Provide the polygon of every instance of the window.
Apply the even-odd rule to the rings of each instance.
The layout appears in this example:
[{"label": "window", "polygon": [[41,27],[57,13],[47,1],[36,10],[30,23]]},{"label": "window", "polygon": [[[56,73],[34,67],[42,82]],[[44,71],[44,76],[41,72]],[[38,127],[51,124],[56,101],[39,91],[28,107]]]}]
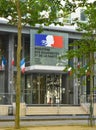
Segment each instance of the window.
[{"label": "window", "polygon": [[86,17],[84,9],[83,8],[80,12],[80,20],[83,21],[87,21],[87,17]]}]

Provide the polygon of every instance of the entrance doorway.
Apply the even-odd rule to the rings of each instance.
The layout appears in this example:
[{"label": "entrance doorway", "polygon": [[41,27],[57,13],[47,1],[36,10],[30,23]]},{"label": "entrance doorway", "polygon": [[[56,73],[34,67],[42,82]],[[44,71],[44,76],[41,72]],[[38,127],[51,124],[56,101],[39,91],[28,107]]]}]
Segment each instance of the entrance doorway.
[{"label": "entrance doorway", "polygon": [[[67,94],[67,89],[66,89],[68,84],[67,83],[67,78],[63,78],[61,77],[64,77],[64,73],[63,75],[61,74],[54,74],[56,73],[52,74],[48,73],[47,74],[43,73],[33,73],[31,74],[25,74],[25,81],[24,96],[24,100],[26,104],[33,104],[52,105],[59,104],[63,104],[67,103],[63,100],[66,100]],[[66,77],[66,73],[65,76]]]}]

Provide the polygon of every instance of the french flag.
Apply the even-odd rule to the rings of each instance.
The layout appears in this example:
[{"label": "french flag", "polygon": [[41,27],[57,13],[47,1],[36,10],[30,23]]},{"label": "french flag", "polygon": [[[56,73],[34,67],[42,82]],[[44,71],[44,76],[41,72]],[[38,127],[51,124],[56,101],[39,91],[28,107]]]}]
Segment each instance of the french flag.
[{"label": "french flag", "polygon": [[7,62],[4,56],[2,56],[2,69],[4,69]]},{"label": "french flag", "polygon": [[12,58],[11,65],[14,66],[15,62],[14,63],[14,58]]},{"label": "french flag", "polygon": [[25,59],[24,58],[20,61],[20,65],[21,71],[23,74],[25,71]]},{"label": "french flag", "polygon": [[68,68],[68,75],[71,76],[72,74],[72,67]]},{"label": "french flag", "polygon": [[52,35],[40,34],[35,34],[35,46],[41,46],[48,47],[59,48],[63,48],[63,37],[61,36]]}]

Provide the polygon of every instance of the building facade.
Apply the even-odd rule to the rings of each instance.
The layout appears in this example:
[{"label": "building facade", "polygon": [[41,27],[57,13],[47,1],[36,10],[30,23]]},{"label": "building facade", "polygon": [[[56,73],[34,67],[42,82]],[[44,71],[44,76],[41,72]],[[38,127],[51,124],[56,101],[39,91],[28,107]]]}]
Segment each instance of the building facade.
[{"label": "building facade", "polygon": [[[44,27],[44,31],[40,34],[38,34],[38,28],[34,28],[26,27],[22,29],[22,54],[21,58],[25,58],[25,63],[26,67],[25,72],[22,76],[21,87],[21,102],[25,102],[26,104],[33,105],[47,105],[54,104],[52,105],[61,104],[61,105],[68,104],[72,104],[76,105],[80,104],[80,99],[79,94],[80,96],[77,80],[72,78],[72,76],[69,76],[67,72],[64,71],[65,67],[65,66],[69,64],[68,60],[66,59],[59,60],[59,58],[58,57],[64,53],[70,48],[67,46],[75,40],[81,38],[81,34],[77,32],[74,30],[69,30],[65,28],[48,27]],[[7,62],[4,69],[3,70],[1,66],[0,75],[0,104],[11,104],[16,101],[15,100],[15,87],[16,83],[15,79],[16,75],[16,59],[17,53],[16,55],[17,45],[17,27],[2,23],[0,25],[0,45],[1,57],[3,56],[6,58]],[[12,64],[12,60],[14,57],[14,67]],[[59,40],[59,45],[58,43]]]}]

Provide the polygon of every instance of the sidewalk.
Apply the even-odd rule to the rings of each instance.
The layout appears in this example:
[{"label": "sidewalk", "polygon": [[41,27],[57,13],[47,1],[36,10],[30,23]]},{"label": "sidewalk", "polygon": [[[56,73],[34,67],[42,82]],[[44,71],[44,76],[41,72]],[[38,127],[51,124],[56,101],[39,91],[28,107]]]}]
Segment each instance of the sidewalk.
[{"label": "sidewalk", "polygon": [[[49,126],[45,127],[44,126],[40,127],[27,127],[19,129],[21,130],[96,130],[96,127],[92,127],[82,126]],[[0,128],[0,130],[10,130],[8,129],[12,130],[16,130],[13,128]]]}]

